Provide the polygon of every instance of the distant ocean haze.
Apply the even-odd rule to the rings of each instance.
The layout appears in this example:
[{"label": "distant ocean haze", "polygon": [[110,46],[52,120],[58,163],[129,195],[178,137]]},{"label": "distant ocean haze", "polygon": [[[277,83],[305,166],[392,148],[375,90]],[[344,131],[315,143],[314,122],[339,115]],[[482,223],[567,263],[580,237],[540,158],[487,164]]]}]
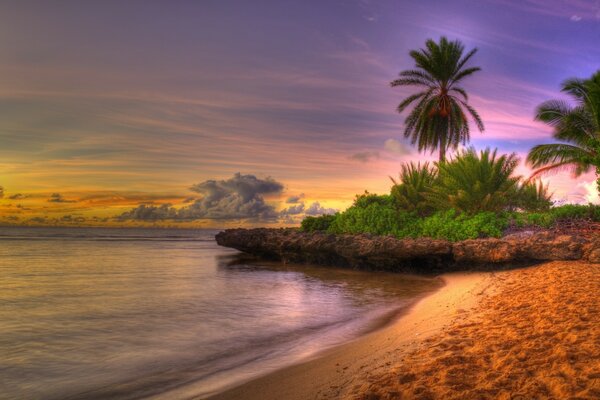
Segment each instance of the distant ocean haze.
[{"label": "distant ocean haze", "polygon": [[408,305],[413,299],[440,286],[438,279],[383,273],[372,273],[312,266],[294,266],[245,259],[236,251],[217,246],[214,237],[216,230],[63,228],[0,228],[0,270],[3,278],[0,296],[0,399],[88,399],[187,398],[193,395],[205,395],[311,356],[326,348],[355,338]]}]

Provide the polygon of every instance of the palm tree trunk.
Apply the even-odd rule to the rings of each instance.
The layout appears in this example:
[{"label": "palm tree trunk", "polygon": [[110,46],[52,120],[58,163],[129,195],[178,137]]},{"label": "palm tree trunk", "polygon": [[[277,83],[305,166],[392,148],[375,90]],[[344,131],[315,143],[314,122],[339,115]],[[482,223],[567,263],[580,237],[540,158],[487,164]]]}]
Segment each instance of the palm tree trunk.
[{"label": "palm tree trunk", "polygon": [[439,163],[441,163],[445,162],[446,156],[445,157],[446,149],[446,141],[444,136],[441,136],[439,146]]}]

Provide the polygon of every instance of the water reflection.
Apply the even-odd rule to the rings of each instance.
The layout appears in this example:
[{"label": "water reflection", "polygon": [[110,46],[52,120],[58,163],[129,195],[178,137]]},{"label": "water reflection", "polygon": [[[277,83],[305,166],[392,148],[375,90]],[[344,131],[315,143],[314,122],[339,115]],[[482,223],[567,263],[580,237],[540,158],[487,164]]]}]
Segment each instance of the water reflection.
[{"label": "water reflection", "polygon": [[184,398],[191,394],[206,393],[285,365],[356,336],[415,297],[438,286],[440,281],[421,277],[261,262],[240,257],[238,252],[216,246],[213,231],[138,229],[15,229],[0,228],[0,272],[3,278],[0,294],[0,372],[2,388],[0,398],[55,399],[131,399],[151,396],[168,399]]},{"label": "water reflection", "polygon": [[417,296],[434,289],[443,283],[433,275],[399,274],[374,271],[367,272],[346,268],[342,268],[300,264],[293,264],[262,260],[248,255],[238,253],[218,256],[217,261],[219,271],[223,273],[254,273],[268,271],[275,272],[296,273],[308,282],[318,282],[329,288],[336,289],[343,289],[351,298],[360,304],[374,302],[389,298],[400,299]]}]

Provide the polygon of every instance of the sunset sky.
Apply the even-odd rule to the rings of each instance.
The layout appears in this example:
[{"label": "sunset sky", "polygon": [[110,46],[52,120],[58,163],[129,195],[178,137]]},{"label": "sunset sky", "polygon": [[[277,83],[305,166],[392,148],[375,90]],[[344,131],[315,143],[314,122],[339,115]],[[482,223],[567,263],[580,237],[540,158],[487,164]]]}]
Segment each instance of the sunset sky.
[{"label": "sunset sky", "polygon": [[[358,192],[387,193],[401,162],[435,158],[427,154],[419,154],[402,137],[404,116],[394,110],[411,89],[389,87],[399,71],[413,67],[407,52],[443,35],[479,49],[472,63],[483,70],[464,82],[472,104],[480,113],[487,128],[483,135],[473,130],[472,144],[480,150],[488,146],[523,157],[534,144],[551,141],[549,128],[533,120],[535,107],[546,99],[561,98],[560,83],[568,77],[588,77],[600,67],[600,5],[598,1],[489,0],[465,1],[396,0],[258,1],[3,1],[0,5],[0,186],[0,224],[127,225],[140,223],[170,226],[218,226],[297,223],[301,217],[346,208]],[[567,173],[545,177],[556,200],[576,202],[597,201],[593,174],[575,180]],[[527,175],[530,170],[523,164],[518,172]]]}]

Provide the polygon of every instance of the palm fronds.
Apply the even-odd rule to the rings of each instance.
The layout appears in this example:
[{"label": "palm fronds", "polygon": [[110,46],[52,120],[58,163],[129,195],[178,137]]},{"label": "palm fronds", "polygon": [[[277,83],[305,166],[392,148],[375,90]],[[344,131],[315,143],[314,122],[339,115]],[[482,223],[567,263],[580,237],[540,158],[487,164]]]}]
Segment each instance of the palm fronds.
[{"label": "palm fronds", "polygon": [[424,89],[420,92],[404,99],[397,108],[399,112],[403,112],[409,105],[414,104],[413,109],[406,118],[405,123],[404,136],[410,139],[412,144],[417,146],[420,151],[428,150],[432,151],[439,150],[440,161],[445,160],[445,153],[448,148],[456,149],[459,145],[467,143],[470,139],[470,133],[467,114],[473,119],[480,131],[484,131],[484,125],[478,113],[467,103],[468,97],[467,92],[459,85],[463,79],[479,71],[480,67],[472,67],[464,68],[467,63],[478,50],[474,49],[463,56],[464,46],[458,41],[450,41],[443,36],[438,43],[430,39],[426,43],[424,49],[414,50],[409,53],[415,62],[415,69],[400,71],[399,78],[391,82],[391,86],[418,86]]},{"label": "palm fronds", "polygon": [[454,209],[460,212],[473,213],[484,211],[501,211],[507,209],[514,203],[518,189],[519,176],[513,176],[519,161],[515,154],[497,156],[497,150],[492,151],[488,149],[477,153],[473,147],[457,154],[453,159],[443,163],[437,163],[438,172],[439,176],[436,183],[428,197],[432,205],[437,209]]},{"label": "palm fronds", "polygon": [[402,209],[416,212],[420,215],[428,215],[433,209],[426,195],[430,192],[435,182],[437,175],[437,170],[433,168],[428,162],[415,164],[413,162],[402,164],[398,182],[392,177],[390,177],[393,183],[391,194],[397,206]]},{"label": "palm fronds", "polygon": [[[595,167],[597,175],[600,174],[600,70],[587,80],[577,79],[566,80],[562,85],[562,91],[570,95],[575,105],[573,106],[563,100],[553,100],[547,101],[538,106],[536,113],[536,120],[543,122],[552,127],[554,131],[552,136],[560,143],[543,144],[535,146],[528,153],[527,161],[535,170],[532,177],[568,169],[576,176],[586,173]],[[600,178],[598,184],[600,188]]]}]

